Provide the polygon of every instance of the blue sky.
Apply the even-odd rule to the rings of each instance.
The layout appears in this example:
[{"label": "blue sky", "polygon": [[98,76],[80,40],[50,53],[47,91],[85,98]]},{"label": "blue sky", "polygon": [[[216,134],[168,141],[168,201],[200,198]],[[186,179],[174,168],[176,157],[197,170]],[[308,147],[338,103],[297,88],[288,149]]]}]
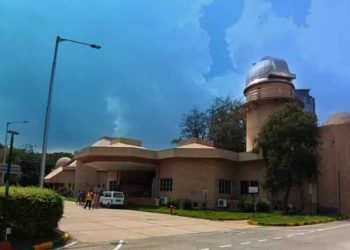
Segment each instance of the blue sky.
[{"label": "blue sky", "polygon": [[349,111],[350,61],[350,34],[347,30],[350,23],[350,0],[312,0],[297,1],[291,0],[168,0],[106,0],[102,1],[70,0],[2,0],[0,5],[0,131],[5,131],[6,120],[30,120],[29,124],[12,126],[21,133],[16,140],[18,145],[30,143],[41,149],[44,116],[55,37],[59,35],[66,38],[101,44],[102,50],[96,50],[70,43],[62,43],[60,47],[54,91],[48,147],[50,151],[63,150],[72,151],[88,145],[104,135],[128,137],[142,139],[145,147],[156,148],[170,147],[170,140],[178,135],[178,125],[182,115],[194,107],[207,108],[214,96],[232,95],[237,98],[242,98],[245,77],[251,65],[265,55],[281,57],[287,61],[292,72],[298,75],[294,85],[299,88],[309,88],[317,103],[317,113],[321,122],[332,113],[338,111]]}]

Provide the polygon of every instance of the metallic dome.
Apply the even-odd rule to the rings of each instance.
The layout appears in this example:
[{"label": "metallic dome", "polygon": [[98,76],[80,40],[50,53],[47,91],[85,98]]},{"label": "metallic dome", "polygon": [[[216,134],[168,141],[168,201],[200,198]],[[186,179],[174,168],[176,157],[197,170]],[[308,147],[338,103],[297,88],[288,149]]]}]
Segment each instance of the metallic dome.
[{"label": "metallic dome", "polygon": [[269,79],[280,78],[290,81],[296,78],[296,75],[290,72],[288,66],[288,65],[285,60],[268,56],[265,56],[257,63],[251,68],[248,74],[246,81],[246,88],[251,86],[257,83],[268,80]]},{"label": "metallic dome", "polygon": [[55,165],[55,168],[57,168],[65,166],[70,162],[71,162],[71,159],[68,157],[60,157],[62,158],[58,159]]},{"label": "metallic dome", "polygon": [[325,121],[323,125],[334,125],[345,124],[350,123],[350,113],[348,112],[339,112],[332,115]]}]

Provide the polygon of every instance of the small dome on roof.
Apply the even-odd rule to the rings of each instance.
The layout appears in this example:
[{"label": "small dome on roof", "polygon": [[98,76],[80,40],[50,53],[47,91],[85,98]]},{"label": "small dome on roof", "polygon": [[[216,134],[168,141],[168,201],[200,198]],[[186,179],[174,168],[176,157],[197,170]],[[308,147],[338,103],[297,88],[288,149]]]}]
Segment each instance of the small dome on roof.
[{"label": "small dome on roof", "polygon": [[55,168],[60,168],[58,167],[66,166],[70,161],[71,163],[71,159],[68,157],[63,157],[58,160],[57,161],[55,165]]},{"label": "small dome on roof", "polygon": [[336,125],[350,123],[350,113],[348,112],[338,112],[333,114],[327,119],[326,120],[323,125]]},{"label": "small dome on roof", "polygon": [[246,88],[259,82],[261,82],[267,80],[267,79],[280,78],[290,81],[296,78],[295,74],[291,73],[289,69],[288,65],[285,60],[268,56],[265,56],[257,63],[251,68],[248,74],[246,81]]}]

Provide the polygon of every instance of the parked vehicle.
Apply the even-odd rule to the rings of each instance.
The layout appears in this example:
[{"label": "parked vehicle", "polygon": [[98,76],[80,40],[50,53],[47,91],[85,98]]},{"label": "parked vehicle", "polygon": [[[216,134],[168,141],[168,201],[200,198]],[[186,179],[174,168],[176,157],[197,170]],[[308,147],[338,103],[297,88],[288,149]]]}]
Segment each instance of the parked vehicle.
[{"label": "parked vehicle", "polygon": [[100,206],[114,207],[115,206],[123,206],[124,204],[124,196],[123,192],[115,191],[104,191],[100,197],[99,203],[100,201]]}]

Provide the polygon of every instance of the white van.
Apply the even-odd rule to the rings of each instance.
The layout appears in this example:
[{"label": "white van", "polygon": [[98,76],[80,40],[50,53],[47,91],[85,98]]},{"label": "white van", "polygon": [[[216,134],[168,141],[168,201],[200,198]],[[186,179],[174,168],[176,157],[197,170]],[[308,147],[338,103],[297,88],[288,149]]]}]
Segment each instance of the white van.
[{"label": "white van", "polygon": [[100,197],[99,203],[100,201],[100,206],[106,206],[110,207],[115,206],[120,206],[124,205],[124,196],[123,192],[115,191],[104,191]]}]

